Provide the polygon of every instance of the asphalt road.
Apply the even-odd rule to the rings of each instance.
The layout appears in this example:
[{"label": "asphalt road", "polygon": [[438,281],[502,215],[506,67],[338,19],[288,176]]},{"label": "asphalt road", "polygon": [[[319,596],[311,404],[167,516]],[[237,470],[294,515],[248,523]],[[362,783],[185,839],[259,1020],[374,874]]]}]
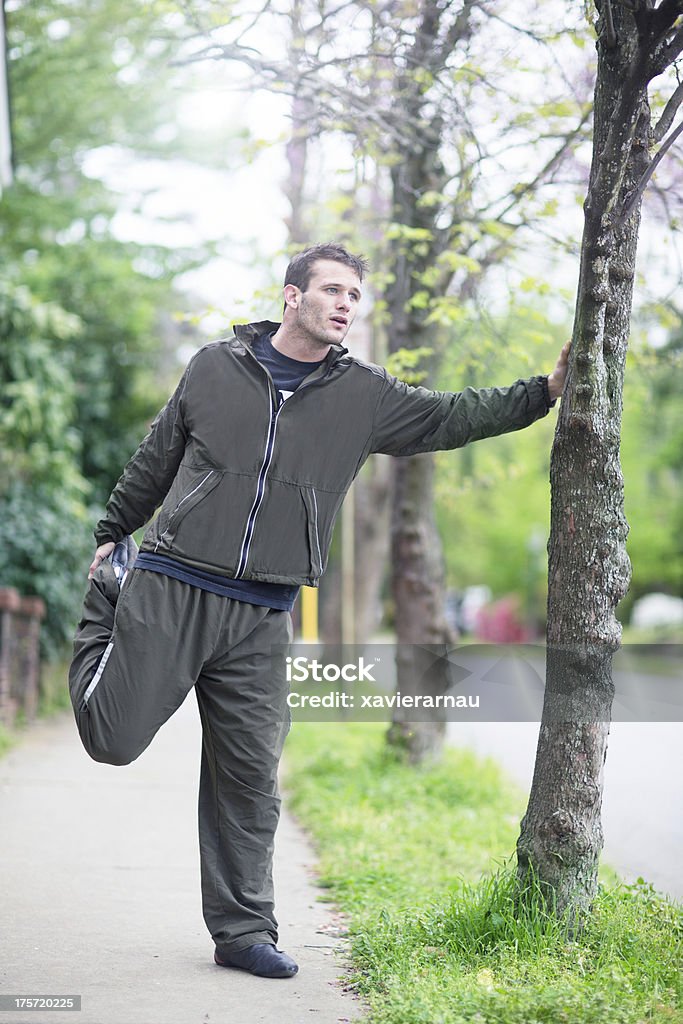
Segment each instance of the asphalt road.
[{"label": "asphalt road", "polygon": [[[652,658],[641,658],[644,650],[626,647],[619,652],[613,665],[616,690],[605,768],[602,815],[605,842],[603,858],[629,882],[641,877],[677,900],[683,898],[683,674],[682,649],[672,647],[673,656],[661,660],[660,673],[654,675]],[[468,648],[457,660],[473,672],[462,685],[483,691],[479,722],[472,719],[449,723],[449,742],[472,747],[480,753],[494,757],[527,793],[532,780],[543,695],[545,667],[540,649],[529,648],[528,657],[513,656],[523,649],[491,647]],[[495,717],[497,721],[480,720]]]},{"label": "asphalt road", "polygon": [[[630,882],[641,876],[660,890],[678,899],[683,898],[683,727],[680,722],[612,722],[605,771],[602,818],[605,841],[603,858]],[[448,724],[449,743],[459,746],[470,746],[479,753],[495,758],[526,792],[530,789],[532,779],[539,726],[537,722],[460,722]]]}]

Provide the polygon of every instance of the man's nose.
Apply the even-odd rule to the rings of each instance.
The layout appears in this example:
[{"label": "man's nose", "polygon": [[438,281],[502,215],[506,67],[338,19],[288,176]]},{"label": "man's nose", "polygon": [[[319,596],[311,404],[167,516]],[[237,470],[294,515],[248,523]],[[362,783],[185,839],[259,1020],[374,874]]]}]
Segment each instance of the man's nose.
[{"label": "man's nose", "polygon": [[349,295],[340,294],[338,297],[337,306],[341,309],[350,310],[351,306],[351,303]]}]

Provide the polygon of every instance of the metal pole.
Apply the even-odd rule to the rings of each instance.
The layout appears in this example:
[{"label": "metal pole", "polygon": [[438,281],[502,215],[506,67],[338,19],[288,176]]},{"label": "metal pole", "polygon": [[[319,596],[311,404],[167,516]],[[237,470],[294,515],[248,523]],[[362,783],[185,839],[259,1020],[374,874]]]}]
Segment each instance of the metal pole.
[{"label": "metal pole", "polygon": [[308,643],[318,643],[318,633],[319,629],[318,616],[318,589],[311,587],[303,587],[301,595],[301,637],[303,642]]}]

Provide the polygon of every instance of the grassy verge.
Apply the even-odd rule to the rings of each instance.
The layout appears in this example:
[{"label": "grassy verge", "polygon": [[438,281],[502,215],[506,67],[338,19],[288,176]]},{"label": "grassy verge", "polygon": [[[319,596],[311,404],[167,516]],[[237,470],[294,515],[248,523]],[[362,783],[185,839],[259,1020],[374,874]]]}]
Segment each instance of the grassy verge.
[{"label": "grassy verge", "polygon": [[620,886],[606,873],[590,926],[578,942],[569,941],[566,929],[545,914],[538,900],[524,916],[514,908],[512,868],[503,861],[514,849],[523,803],[522,795],[507,783],[492,762],[479,760],[471,752],[451,750],[442,765],[416,770],[397,763],[385,751],[382,725],[295,724],[288,742],[286,783],[292,807],[314,837],[320,856],[322,886],[349,917],[356,985],[370,1005],[372,1024],[631,1024],[683,1022],[680,969],[683,946],[682,911],[660,897],[648,885]]}]

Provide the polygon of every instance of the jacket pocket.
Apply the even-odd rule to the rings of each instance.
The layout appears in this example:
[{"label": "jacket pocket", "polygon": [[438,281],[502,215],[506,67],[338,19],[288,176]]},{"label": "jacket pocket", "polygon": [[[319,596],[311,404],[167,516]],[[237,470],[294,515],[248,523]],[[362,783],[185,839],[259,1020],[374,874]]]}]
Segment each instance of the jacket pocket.
[{"label": "jacket pocket", "polygon": [[300,492],[305,506],[310,566],[310,575],[314,578],[321,577],[323,570],[323,565],[320,540],[318,506],[316,493],[314,487],[300,487]]},{"label": "jacket pocket", "polygon": [[172,545],[179,525],[185,518],[218,484],[222,476],[220,471],[204,467],[200,469],[181,465],[178,475],[175,480],[165,504],[166,508],[160,514],[161,519],[158,538],[154,550],[156,551],[160,546],[168,550]]}]

